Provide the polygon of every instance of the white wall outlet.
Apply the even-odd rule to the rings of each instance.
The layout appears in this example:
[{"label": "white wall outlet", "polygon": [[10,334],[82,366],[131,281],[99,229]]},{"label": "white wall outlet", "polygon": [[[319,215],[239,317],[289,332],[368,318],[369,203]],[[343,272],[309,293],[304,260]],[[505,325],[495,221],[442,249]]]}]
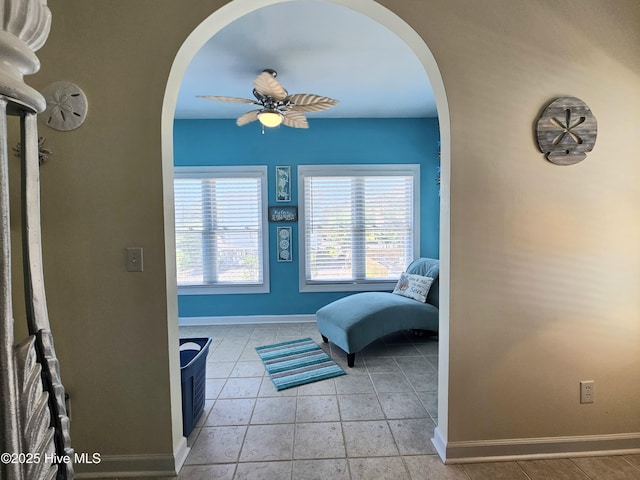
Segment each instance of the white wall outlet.
[{"label": "white wall outlet", "polygon": [[126,268],[128,272],[143,272],[143,251],[142,247],[128,247],[126,250]]},{"label": "white wall outlet", "polygon": [[594,403],[595,399],[594,380],[590,380],[588,381],[580,381],[580,404]]}]

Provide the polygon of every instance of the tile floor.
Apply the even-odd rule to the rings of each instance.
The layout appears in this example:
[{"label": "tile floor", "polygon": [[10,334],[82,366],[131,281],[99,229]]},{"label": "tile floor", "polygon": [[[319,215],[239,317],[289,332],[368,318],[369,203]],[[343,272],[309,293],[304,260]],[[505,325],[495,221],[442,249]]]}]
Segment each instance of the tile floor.
[{"label": "tile floor", "polygon": [[[409,332],[391,335],[369,346],[356,360],[354,369],[347,368],[345,354],[335,346],[323,344],[314,323],[180,327],[181,337],[209,336],[213,339],[208,358],[205,412],[188,439],[191,451],[179,476],[179,480],[230,480],[234,479],[289,480],[331,479],[336,480],[555,480],[640,480],[640,455],[491,463],[447,466],[442,464],[430,441],[437,421],[437,391],[438,345],[436,337],[416,337]],[[277,392],[255,351],[254,347],[309,336],[326,349],[345,370],[347,375]]]}]

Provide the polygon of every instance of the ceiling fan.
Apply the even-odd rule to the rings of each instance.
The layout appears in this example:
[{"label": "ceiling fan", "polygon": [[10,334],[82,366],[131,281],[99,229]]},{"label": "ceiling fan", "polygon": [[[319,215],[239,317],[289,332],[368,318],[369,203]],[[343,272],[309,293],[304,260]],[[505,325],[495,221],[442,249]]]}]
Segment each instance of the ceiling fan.
[{"label": "ceiling fan", "polygon": [[197,96],[209,100],[260,105],[261,108],[244,113],[235,121],[239,127],[257,120],[262,124],[264,134],[264,127],[276,127],[281,124],[293,128],[309,128],[308,122],[303,112],[310,112],[326,110],[337,104],[337,100],[313,94],[297,94],[289,95],[286,89],[276,80],[277,72],[271,69],[266,69],[254,79],[253,94],[256,100],[235,97],[215,96]]}]

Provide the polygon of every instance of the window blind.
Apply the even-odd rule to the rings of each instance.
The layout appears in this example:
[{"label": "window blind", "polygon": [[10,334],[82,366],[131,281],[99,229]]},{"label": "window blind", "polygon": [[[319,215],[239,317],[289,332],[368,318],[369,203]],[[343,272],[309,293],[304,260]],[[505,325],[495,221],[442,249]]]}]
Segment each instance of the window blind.
[{"label": "window blind", "polygon": [[362,175],[353,174],[344,176],[328,175],[304,175],[304,215],[305,267],[307,283],[322,282],[349,282],[353,283],[383,281],[397,278],[413,258],[414,240],[414,176],[386,174]]},{"label": "window blind", "polygon": [[190,178],[181,176],[174,179],[177,280],[178,286],[201,285],[254,285],[263,283],[263,220],[261,178],[205,177]]}]

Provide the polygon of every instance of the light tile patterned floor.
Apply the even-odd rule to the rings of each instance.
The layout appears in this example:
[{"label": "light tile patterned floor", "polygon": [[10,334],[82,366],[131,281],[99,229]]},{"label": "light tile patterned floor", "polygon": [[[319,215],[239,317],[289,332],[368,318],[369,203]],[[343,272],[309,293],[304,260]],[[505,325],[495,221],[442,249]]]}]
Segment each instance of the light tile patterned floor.
[{"label": "light tile patterned floor", "polygon": [[[180,327],[181,337],[209,337],[213,339],[208,358],[205,413],[188,439],[191,451],[179,476],[180,480],[208,480],[212,479],[311,480],[317,479],[348,480],[519,480],[640,480],[640,455],[444,466],[436,454],[430,440],[437,421],[437,388],[438,348],[437,338],[415,336],[409,332],[394,334],[374,343],[357,356],[354,368],[347,368],[345,353],[331,344],[323,344],[314,323]],[[254,347],[309,336],[321,346],[347,371],[347,375],[277,392],[255,351]]]}]

